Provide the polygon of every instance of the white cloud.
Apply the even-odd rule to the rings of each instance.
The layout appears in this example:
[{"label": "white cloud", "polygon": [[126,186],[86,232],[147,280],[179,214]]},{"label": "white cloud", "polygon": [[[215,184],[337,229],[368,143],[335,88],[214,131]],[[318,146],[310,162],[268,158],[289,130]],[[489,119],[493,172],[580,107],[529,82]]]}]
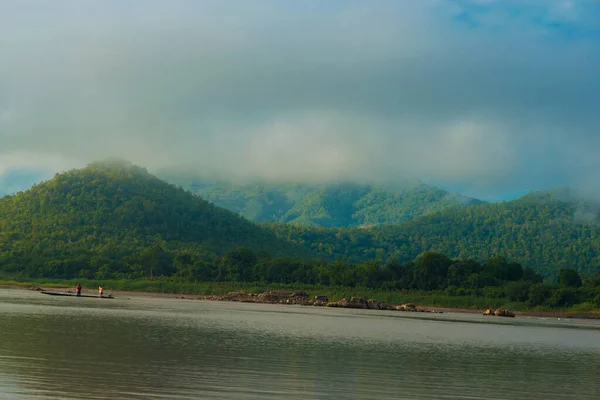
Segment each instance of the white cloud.
[{"label": "white cloud", "polygon": [[16,113],[14,109],[8,108],[7,109],[1,110],[0,111],[0,127],[8,125],[12,123],[16,118]]},{"label": "white cloud", "polygon": [[63,155],[44,152],[16,151],[5,153],[0,153],[0,175],[14,169],[46,171],[52,172],[65,170],[84,166],[85,162],[80,161],[73,159],[66,159]]},{"label": "white cloud", "polygon": [[[180,163],[227,174],[282,179],[392,179],[409,174],[433,181],[479,187],[550,184],[578,177],[586,168],[600,170],[600,162],[591,157],[585,168],[571,167],[588,153],[600,120],[596,109],[600,83],[597,72],[600,61],[600,41],[589,33],[599,19],[592,2],[488,1],[351,2],[343,3],[304,2],[298,3],[240,1],[234,6],[220,2],[109,2],[8,2],[0,4],[0,138],[3,155],[18,154],[29,163],[59,165],[54,159],[90,161],[110,156],[123,157],[152,168]],[[475,29],[459,19],[465,15],[479,22]],[[550,23],[570,24],[565,31],[539,23]],[[572,38],[572,30],[579,27],[585,34]]]}]

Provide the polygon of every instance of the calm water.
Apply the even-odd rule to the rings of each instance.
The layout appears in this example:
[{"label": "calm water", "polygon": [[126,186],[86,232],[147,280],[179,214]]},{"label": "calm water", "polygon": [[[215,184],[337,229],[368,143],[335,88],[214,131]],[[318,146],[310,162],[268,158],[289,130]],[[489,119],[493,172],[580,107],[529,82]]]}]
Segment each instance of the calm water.
[{"label": "calm water", "polygon": [[329,309],[135,297],[104,300],[44,296],[36,292],[0,289],[0,399],[46,399],[67,398],[90,399],[374,399],[600,399],[600,323],[519,318],[507,319],[455,314],[415,314],[374,311]]}]

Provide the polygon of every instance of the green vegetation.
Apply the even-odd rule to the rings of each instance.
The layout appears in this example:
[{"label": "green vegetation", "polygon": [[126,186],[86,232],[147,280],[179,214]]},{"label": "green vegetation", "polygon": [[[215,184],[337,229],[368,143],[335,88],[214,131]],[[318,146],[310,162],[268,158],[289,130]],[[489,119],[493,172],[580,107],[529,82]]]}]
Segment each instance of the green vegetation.
[{"label": "green vegetation", "polygon": [[[396,296],[409,291],[417,297],[429,293],[428,299],[441,298],[443,302],[478,302],[483,298],[491,304],[512,302],[530,307],[597,307],[600,300],[598,285],[600,233],[593,206],[564,198],[564,193],[536,193],[513,202],[445,208],[397,225],[388,225],[378,228],[325,228],[301,227],[283,223],[258,225],[148,174],[144,169],[123,162],[92,163],[86,168],[61,174],[24,192],[0,199],[0,274],[15,278],[100,280],[159,290],[192,291],[198,285],[267,285],[300,285],[356,293],[362,290]],[[335,209],[346,216],[342,203]],[[199,286],[204,291],[210,286]]]},{"label": "green vegetation", "polygon": [[353,262],[376,259],[408,261],[425,251],[435,251],[459,258],[470,258],[480,261],[496,256],[502,256],[519,262],[554,280],[560,268],[574,268],[581,274],[592,274],[600,269],[600,226],[594,206],[538,193],[515,201],[471,206],[464,208],[450,208],[413,219],[402,224],[368,229],[319,229],[281,224],[265,225],[274,231],[282,239],[310,248],[316,256],[326,258],[344,257]]},{"label": "green vegetation", "polygon": [[[0,199],[0,272],[38,277],[111,276],[116,272],[126,271],[127,276],[170,275],[181,258],[187,256],[207,262],[233,248],[244,246],[256,251],[265,250],[273,254],[301,254],[298,249],[265,230],[227,210],[215,206],[191,194],[157,179],[141,168],[119,162],[90,164],[87,168],[58,175],[49,181],[33,186],[30,190]],[[175,252],[180,256],[177,260],[173,259]]]},{"label": "green vegetation", "polygon": [[[240,248],[227,253],[213,266],[202,264],[206,269],[199,269],[193,259],[188,259],[185,266],[180,260],[176,266],[178,273],[151,278],[119,279],[124,273],[118,272],[100,279],[77,278],[86,287],[96,287],[101,283],[105,289],[191,294],[222,294],[232,291],[244,291],[250,293],[258,293],[270,290],[305,290],[312,294],[327,295],[332,300],[353,296],[376,299],[396,304],[413,302],[423,305],[466,308],[507,307],[517,310],[567,310],[583,312],[600,311],[600,273],[582,278],[573,270],[560,270],[561,281],[556,285],[542,282],[542,278],[532,270],[499,257],[493,258],[483,264],[470,260],[453,260],[439,253],[428,252],[405,264],[388,263],[381,267],[372,262],[361,264],[302,262],[286,258],[271,258],[264,252],[257,256],[250,249]],[[16,281],[50,283],[75,286],[75,279],[68,280],[20,278],[12,281],[0,281],[0,284],[12,284]]]},{"label": "green vegetation", "polygon": [[[442,291],[426,292],[404,291],[373,289],[362,287],[324,286],[320,285],[263,283],[229,282],[191,282],[173,277],[169,278],[161,277],[152,279],[123,280],[57,279],[24,278],[0,280],[0,285],[5,285],[25,287],[36,286],[44,288],[68,288],[72,289],[80,282],[84,289],[95,290],[100,284],[106,291],[110,290],[189,295],[221,295],[233,292],[260,294],[269,291],[304,291],[311,297],[318,295],[327,296],[330,301],[336,301],[354,296],[358,296],[367,299],[375,299],[393,304],[415,303],[424,306],[444,307],[468,309],[482,309],[488,306],[496,308],[510,306],[512,310],[526,310],[531,309],[524,303],[515,303],[506,298],[500,298],[473,296],[449,296]],[[551,308],[545,307],[535,309],[546,310]]]},{"label": "green vegetation", "polygon": [[297,260],[283,257],[272,258],[265,252],[254,253],[245,247],[227,252],[213,264],[195,258],[188,253],[173,253],[161,260],[171,260],[171,265],[161,265],[161,275],[140,275],[138,270],[115,271],[108,275],[105,271],[96,271],[95,281],[88,275],[81,274],[78,278],[86,285],[96,286],[100,281],[107,281],[104,288],[179,293],[221,294],[226,291],[237,290],[263,291],[269,288],[318,288],[319,294],[328,293],[334,298],[346,297],[351,295],[378,298],[390,302],[401,302],[410,299],[424,305],[478,307],[510,304],[513,309],[536,308],[560,309],[578,307],[579,311],[600,309],[600,273],[582,278],[575,270],[562,270],[558,273],[561,278],[558,285],[542,282],[542,277],[529,268],[523,268],[520,264],[508,261],[501,257],[495,257],[482,264],[472,260],[451,259],[439,253],[427,252],[420,255],[414,260],[404,264],[389,262],[382,266],[375,262],[353,264],[337,261],[333,263]]},{"label": "green vegetation", "polygon": [[281,239],[309,249],[314,257],[332,260],[341,257],[351,262],[362,262],[373,259],[408,261],[425,251],[435,251],[459,258],[472,258],[481,262],[496,255],[516,260],[555,281],[560,268],[572,268],[583,274],[591,274],[600,269],[600,209],[597,204],[587,203],[566,189],[534,192],[514,201],[487,204],[421,184],[407,184],[397,188],[347,184],[314,186],[304,185],[239,185],[219,183],[204,183],[193,176],[164,173],[167,178],[217,204],[259,222],[276,233]]},{"label": "green vegetation", "polygon": [[216,205],[230,210],[256,222],[278,222],[301,226],[324,227],[345,227],[371,225],[397,224],[431,212],[451,207],[463,207],[484,202],[426,185],[420,182],[408,182],[402,185],[390,185],[384,186],[351,184],[353,183],[312,185],[302,184],[237,184],[221,182],[208,183],[186,173],[163,171],[160,175],[164,179],[200,196]]}]

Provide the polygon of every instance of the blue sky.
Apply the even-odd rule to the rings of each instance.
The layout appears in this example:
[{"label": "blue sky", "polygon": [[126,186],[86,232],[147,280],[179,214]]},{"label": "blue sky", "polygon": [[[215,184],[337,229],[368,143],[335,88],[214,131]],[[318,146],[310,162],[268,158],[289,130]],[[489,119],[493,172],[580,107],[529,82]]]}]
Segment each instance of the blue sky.
[{"label": "blue sky", "polygon": [[526,191],[565,185],[600,188],[600,131],[600,2],[595,0],[447,0],[315,1],[289,2],[253,0],[237,1],[40,1],[0,2],[0,171],[28,168],[56,171],[112,156],[125,158],[152,169],[182,164],[201,173],[243,180],[257,178],[284,181],[346,180],[391,182],[415,177],[472,196],[493,200],[511,198]]}]

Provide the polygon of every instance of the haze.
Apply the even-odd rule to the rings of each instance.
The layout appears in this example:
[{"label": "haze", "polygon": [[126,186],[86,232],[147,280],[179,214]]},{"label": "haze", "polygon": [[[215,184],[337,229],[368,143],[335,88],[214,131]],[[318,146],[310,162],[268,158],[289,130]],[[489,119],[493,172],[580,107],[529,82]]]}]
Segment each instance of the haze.
[{"label": "haze", "polygon": [[22,1],[0,2],[0,172],[18,168],[57,171],[107,157],[118,156],[152,169],[177,166],[238,179],[392,181],[413,177],[484,199],[506,198],[520,192],[565,185],[591,187],[600,184],[600,158],[596,153],[600,143],[600,2],[593,0],[473,0],[313,1],[289,2],[267,1]]}]

